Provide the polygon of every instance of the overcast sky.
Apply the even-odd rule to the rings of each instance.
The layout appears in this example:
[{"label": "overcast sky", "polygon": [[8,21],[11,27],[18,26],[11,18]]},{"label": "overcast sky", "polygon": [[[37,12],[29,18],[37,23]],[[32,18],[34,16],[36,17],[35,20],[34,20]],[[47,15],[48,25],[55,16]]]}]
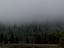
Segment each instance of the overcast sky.
[{"label": "overcast sky", "polygon": [[[26,22],[39,21],[46,21],[48,17],[49,20],[55,20],[59,19],[63,18],[64,20],[64,0],[0,0],[0,22]],[[60,18],[60,17],[61,17],[62,18]]]}]

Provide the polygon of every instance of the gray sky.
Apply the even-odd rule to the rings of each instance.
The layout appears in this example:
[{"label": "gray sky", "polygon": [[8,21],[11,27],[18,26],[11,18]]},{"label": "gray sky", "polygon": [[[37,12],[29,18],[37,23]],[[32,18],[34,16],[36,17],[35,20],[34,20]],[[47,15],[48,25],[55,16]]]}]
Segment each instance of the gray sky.
[{"label": "gray sky", "polygon": [[[57,19],[62,20],[64,19],[64,0],[0,0],[0,22],[29,22],[36,21],[34,22],[39,21],[46,21],[48,17],[48,20],[59,20]],[[60,17],[61,17],[61,18],[60,19]]]}]

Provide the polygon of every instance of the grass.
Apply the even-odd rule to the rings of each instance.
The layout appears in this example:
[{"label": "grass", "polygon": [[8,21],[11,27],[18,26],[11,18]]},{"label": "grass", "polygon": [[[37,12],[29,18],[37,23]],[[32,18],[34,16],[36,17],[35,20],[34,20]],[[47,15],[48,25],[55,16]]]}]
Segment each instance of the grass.
[{"label": "grass", "polygon": [[62,48],[60,47],[56,44],[8,44],[4,45],[4,43],[0,48]]}]

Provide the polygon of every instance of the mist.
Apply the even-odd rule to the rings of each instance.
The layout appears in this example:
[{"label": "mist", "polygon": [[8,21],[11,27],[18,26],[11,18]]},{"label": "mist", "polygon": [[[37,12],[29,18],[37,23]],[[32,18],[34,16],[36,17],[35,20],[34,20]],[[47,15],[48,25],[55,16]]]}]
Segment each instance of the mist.
[{"label": "mist", "polygon": [[39,22],[37,23],[46,22],[58,22],[59,21],[63,23],[64,17],[64,0],[0,0],[0,22],[5,23],[18,23],[16,24],[21,23],[28,23]]}]

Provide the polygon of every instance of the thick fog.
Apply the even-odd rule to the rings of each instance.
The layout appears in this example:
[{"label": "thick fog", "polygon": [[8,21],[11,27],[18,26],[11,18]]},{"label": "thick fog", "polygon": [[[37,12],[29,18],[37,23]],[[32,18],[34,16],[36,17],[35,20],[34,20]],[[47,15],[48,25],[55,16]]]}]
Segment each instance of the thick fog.
[{"label": "thick fog", "polygon": [[17,23],[30,22],[28,23],[33,22],[44,22],[51,21],[49,22],[56,21],[54,22],[61,21],[63,22],[64,16],[64,0],[0,0],[0,22],[7,23]]}]

